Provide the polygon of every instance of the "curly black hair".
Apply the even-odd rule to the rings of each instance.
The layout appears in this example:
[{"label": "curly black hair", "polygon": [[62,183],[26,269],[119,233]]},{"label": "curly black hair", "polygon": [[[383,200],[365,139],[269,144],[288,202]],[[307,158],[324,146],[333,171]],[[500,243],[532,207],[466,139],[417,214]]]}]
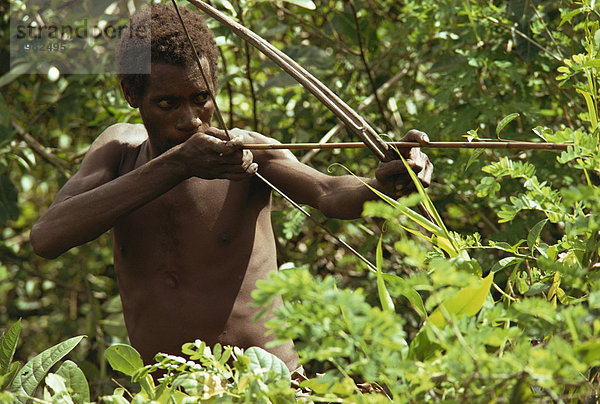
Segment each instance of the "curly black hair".
[{"label": "curly black hair", "polygon": [[[119,78],[131,89],[133,97],[138,97],[144,94],[148,80],[148,74],[137,73],[145,62],[162,62],[173,65],[188,66],[196,63],[189,43],[174,7],[168,4],[155,4],[150,7],[146,7],[137,12],[132,16],[128,25],[122,34],[117,55]],[[202,17],[185,8],[179,7],[182,17],[199,56],[207,58],[210,68],[210,74],[215,90],[218,84],[218,54],[213,34],[204,21]],[[148,60],[148,46],[150,46],[150,60]]]}]

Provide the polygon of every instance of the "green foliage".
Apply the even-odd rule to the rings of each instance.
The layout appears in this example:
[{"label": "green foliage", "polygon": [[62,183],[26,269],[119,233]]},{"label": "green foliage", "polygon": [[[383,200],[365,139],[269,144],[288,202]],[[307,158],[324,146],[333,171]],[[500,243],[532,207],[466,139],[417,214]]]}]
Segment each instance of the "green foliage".
[{"label": "green foliage", "polygon": [[[258,347],[251,347],[244,351],[236,347],[215,345],[212,350],[203,342],[198,340],[193,343],[184,344],[182,351],[189,359],[172,355],[157,354],[155,364],[143,366],[140,355],[130,346],[124,345],[109,347],[105,353],[112,367],[131,377],[132,382],[139,384],[141,391],[137,393],[131,393],[122,387],[117,388],[112,395],[101,397],[101,403],[173,402],[182,403],[216,402],[233,403],[245,402],[268,403],[284,403],[295,402],[295,392],[290,387],[290,373],[285,365],[279,358]],[[164,375],[159,379],[157,385],[151,374],[158,370],[164,371]]]},{"label": "green foliage", "polygon": [[81,404],[90,402],[90,394],[88,382],[82,370],[73,362],[68,360],[62,363],[55,373],[48,373],[52,368],[78,345],[84,337],[82,336],[72,338],[47,349],[27,362],[22,368],[18,362],[13,362],[13,358],[18,342],[21,329],[21,320],[18,320],[0,339],[0,402],[23,403],[30,403],[43,381],[43,395],[45,402],[75,404]]},{"label": "green foliage", "polygon": [[19,368],[19,364],[13,361],[14,354],[16,350],[19,336],[21,329],[21,322],[20,320],[11,326],[11,327],[0,339],[0,391],[4,391],[12,382],[16,375]]},{"label": "green foliage", "polygon": [[[17,398],[19,402],[24,403],[34,394],[39,385],[46,376],[51,368],[79,344],[84,337],[74,337],[57,345],[47,349],[29,361],[20,369],[12,383],[11,387],[11,391]],[[61,367],[62,371],[60,375],[55,375],[51,377],[54,386],[61,387],[60,391],[54,391],[61,396],[66,389],[63,376],[74,375],[77,380],[72,384],[78,385],[81,374],[73,372],[73,364],[65,368]]]}]

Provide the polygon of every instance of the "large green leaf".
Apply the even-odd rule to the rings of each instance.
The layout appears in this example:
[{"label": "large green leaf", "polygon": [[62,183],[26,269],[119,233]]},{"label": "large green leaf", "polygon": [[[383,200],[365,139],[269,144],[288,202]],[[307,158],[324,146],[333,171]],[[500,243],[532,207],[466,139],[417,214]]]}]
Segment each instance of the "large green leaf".
[{"label": "large green leaf", "polygon": [[144,366],[141,356],[134,348],[129,345],[123,344],[115,344],[106,349],[104,355],[107,360],[113,369],[121,372],[129,376],[133,376],[136,372],[136,371]]},{"label": "large green leaf", "polygon": [[17,345],[21,329],[21,321],[20,319],[10,327],[10,328],[0,339],[0,376],[5,374],[9,372],[10,367]]},{"label": "large green leaf", "polygon": [[481,308],[489,292],[493,279],[493,273],[490,273],[487,277],[479,281],[477,285],[469,286],[462,289],[442,303],[428,318],[428,323],[436,326],[441,329],[447,324],[443,314],[443,310],[452,315],[460,315],[465,314],[469,316],[475,315]]},{"label": "large green leaf", "polygon": [[22,369],[18,373],[11,387],[11,391],[17,395],[19,403],[26,403],[29,397],[34,394],[39,384],[44,378],[52,366],[53,366],[77,346],[84,336],[78,336],[69,339],[50,348],[44,351],[26,363]]},{"label": "large green leaf", "polygon": [[62,377],[65,381],[66,386],[72,390],[71,396],[75,404],[82,404],[90,401],[90,394],[88,382],[82,370],[74,362],[67,360],[59,368],[56,374]]},{"label": "large green leaf", "polygon": [[[259,374],[265,371],[269,374],[271,370],[277,378],[282,378],[291,383],[291,375],[284,362],[274,355],[259,347],[249,347],[244,353],[250,360],[250,367],[255,373]],[[262,379],[266,382],[271,379],[268,377]]]}]

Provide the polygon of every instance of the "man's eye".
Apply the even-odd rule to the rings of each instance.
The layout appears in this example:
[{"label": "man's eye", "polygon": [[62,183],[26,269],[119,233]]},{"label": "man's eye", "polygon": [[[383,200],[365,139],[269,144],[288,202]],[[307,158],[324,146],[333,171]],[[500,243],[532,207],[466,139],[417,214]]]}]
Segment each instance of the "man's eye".
[{"label": "man's eye", "polygon": [[195,102],[201,104],[206,102],[209,98],[209,94],[207,93],[200,93],[202,94],[198,94],[195,99]]},{"label": "man's eye", "polygon": [[174,104],[175,103],[170,100],[164,99],[163,100],[159,100],[157,104],[160,108],[169,108],[173,107]]}]

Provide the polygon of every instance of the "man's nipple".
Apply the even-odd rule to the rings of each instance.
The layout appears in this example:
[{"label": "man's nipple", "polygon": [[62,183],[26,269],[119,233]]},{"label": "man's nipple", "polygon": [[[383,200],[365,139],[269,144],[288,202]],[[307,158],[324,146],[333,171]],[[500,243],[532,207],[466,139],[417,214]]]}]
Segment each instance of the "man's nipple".
[{"label": "man's nipple", "polygon": [[163,275],[162,277],[166,287],[172,288],[174,289],[178,287],[179,283],[178,277],[174,271],[166,271]]}]

